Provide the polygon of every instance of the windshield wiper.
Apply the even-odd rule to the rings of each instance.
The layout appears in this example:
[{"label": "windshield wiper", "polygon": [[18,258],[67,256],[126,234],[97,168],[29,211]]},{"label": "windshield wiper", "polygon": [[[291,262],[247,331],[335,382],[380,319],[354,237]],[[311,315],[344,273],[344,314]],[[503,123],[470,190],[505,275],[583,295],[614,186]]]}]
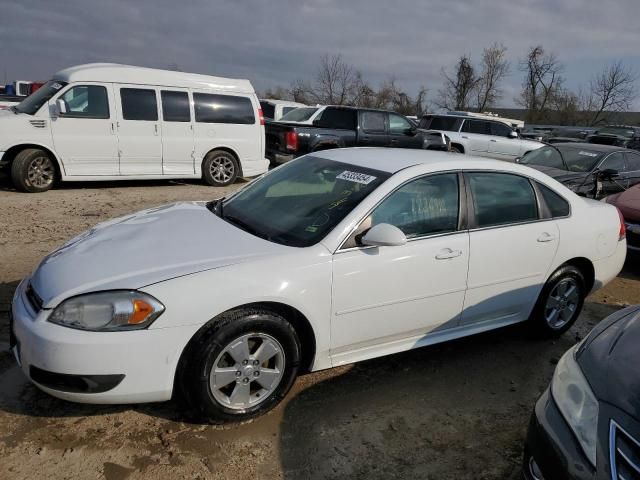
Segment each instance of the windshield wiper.
[{"label": "windshield wiper", "polygon": [[11,106],[9,109],[15,114],[17,115],[19,112],[19,110],[15,107],[17,106]]},{"label": "windshield wiper", "polygon": [[221,198],[211,201],[206,204],[206,208],[212,212],[213,213],[222,218],[224,218],[223,213],[223,202],[225,198],[226,197],[221,197]]},{"label": "windshield wiper", "polygon": [[226,221],[234,225],[250,234],[270,241],[271,240],[270,236],[269,236],[253,227],[253,226],[245,222],[234,216],[227,215],[227,216],[220,217]]}]

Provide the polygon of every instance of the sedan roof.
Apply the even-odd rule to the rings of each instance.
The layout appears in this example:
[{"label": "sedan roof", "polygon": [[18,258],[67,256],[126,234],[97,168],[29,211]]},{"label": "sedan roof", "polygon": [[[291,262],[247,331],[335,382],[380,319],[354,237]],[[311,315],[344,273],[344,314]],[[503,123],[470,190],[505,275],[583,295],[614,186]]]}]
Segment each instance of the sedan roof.
[{"label": "sedan roof", "polygon": [[497,160],[445,152],[428,150],[372,147],[357,147],[326,150],[310,154],[310,155],[340,162],[347,163],[364,168],[369,168],[393,174],[406,168],[418,165],[425,165],[430,167],[434,170],[459,169],[490,169],[522,172],[525,167],[513,163]]}]

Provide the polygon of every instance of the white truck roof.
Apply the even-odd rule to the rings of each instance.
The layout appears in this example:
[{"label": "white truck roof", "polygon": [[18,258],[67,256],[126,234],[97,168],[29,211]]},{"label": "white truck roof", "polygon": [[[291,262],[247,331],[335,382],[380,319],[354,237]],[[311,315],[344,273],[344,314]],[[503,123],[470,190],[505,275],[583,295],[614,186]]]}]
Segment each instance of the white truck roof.
[{"label": "white truck roof", "polygon": [[293,101],[286,100],[270,99],[269,99],[262,98],[258,100],[262,102],[267,102],[271,103],[275,105],[296,106],[297,107],[307,107],[307,105],[305,104]]},{"label": "white truck roof", "polygon": [[96,82],[122,83],[179,87],[186,88],[219,90],[237,93],[254,93],[254,89],[249,80],[241,79],[234,79],[197,74],[110,63],[94,63],[75,66],[59,71],[54,75],[52,79],[67,82],[81,82],[85,81]]}]

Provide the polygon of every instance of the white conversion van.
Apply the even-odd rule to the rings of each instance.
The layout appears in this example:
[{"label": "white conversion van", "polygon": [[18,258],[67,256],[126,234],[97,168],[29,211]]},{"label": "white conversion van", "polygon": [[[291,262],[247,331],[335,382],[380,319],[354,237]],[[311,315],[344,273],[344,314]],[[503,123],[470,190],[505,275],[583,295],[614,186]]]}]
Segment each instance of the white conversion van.
[{"label": "white conversion van", "polygon": [[213,186],[229,185],[239,177],[252,177],[266,172],[269,164],[264,155],[264,121],[257,96],[249,81],[113,64],[87,64],[66,69],[56,73],[50,81],[15,107],[0,112],[0,165],[9,168],[12,180],[18,189],[29,192],[41,192],[51,188],[56,180],[73,181],[134,179],[202,178]]}]

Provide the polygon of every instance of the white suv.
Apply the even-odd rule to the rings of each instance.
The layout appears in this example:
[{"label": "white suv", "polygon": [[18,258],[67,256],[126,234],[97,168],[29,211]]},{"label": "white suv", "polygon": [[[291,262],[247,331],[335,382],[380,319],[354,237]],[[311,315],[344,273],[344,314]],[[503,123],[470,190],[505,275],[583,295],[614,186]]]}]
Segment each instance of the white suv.
[{"label": "white suv", "polygon": [[441,114],[437,115],[424,115],[419,124],[419,129],[442,131],[451,139],[451,151],[509,161],[514,161],[530,151],[540,148],[544,145],[539,142],[521,139],[513,128],[502,121],[464,115]]}]

